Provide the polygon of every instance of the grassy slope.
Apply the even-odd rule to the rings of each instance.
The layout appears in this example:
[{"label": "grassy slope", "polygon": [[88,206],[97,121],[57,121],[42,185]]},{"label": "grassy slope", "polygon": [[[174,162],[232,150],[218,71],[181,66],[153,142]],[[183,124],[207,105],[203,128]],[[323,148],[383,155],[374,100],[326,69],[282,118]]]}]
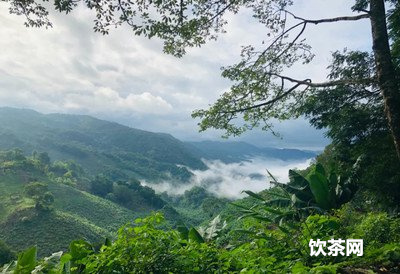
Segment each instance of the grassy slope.
[{"label": "grassy slope", "polygon": [[[76,189],[70,186],[52,183],[41,172],[24,172],[20,171],[11,174],[0,173],[0,237],[15,250],[21,250],[36,244],[39,249],[39,255],[47,255],[53,252],[67,248],[72,239],[84,238],[92,242],[102,241],[105,237],[110,236],[122,225],[149,212],[136,213],[115,204],[109,201]],[[55,196],[54,211],[38,214],[33,207],[33,201],[22,196],[24,185],[33,177],[49,184],[49,189]]]}]

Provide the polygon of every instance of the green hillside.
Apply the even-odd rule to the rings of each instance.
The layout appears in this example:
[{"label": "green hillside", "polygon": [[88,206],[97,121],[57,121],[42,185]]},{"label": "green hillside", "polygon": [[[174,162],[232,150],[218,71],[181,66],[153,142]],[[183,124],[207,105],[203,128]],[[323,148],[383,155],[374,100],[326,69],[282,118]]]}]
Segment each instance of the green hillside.
[{"label": "green hillside", "polygon": [[187,149],[184,144],[170,135],[159,133],[153,133],[124,126],[119,124],[101,120],[86,115],[42,114],[32,110],[8,108],[0,108],[0,149],[21,148],[26,154],[30,154],[35,150],[48,152],[52,160],[74,160],[92,175],[109,171],[119,171],[119,177],[133,177],[156,181],[164,179],[174,179],[174,181],[184,181],[191,177],[191,173],[186,167],[194,169],[206,169],[205,165]]},{"label": "green hillside", "polygon": [[[0,152],[0,239],[10,246],[14,250],[19,251],[36,244],[40,251],[39,255],[43,256],[59,250],[65,250],[71,241],[77,239],[85,239],[92,242],[103,242],[106,237],[113,237],[120,226],[132,221],[138,217],[146,215],[155,210],[162,209],[162,201],[155,205],[152,201],[152,192],[148,193],[149,201],[140,196],[142,192],[137,192],[137,199],[129,204],[129,208],[112,201],[94,195],[84,191],[85,185],[89,179],[82,174],[78,174],[71,169],[66,172],[60,177],[57,173],[62,165],[62,162],[48,163],[42,163],[39,156],[25,157],[21,151],[14,150],[6,152]],[[47,204],[43,197],[52,197]],[[34,190],[35,194],[29,194],[29,187]],[[39,188],[41,192],[36,191]]]}]

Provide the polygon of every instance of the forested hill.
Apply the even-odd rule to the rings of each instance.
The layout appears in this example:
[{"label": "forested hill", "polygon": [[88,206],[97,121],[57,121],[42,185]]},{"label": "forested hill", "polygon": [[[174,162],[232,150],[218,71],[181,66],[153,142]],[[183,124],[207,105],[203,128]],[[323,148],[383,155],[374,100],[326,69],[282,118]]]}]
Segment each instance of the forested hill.
[{"label": "forested hill", "polygon": [[286,161],[287,160],[299,160],[313,158],[318,154],[313,151],[308,151],[296,149],[277,148],[267,147],[259,147],[243,142],[231,142],[209,141],[203,141],[201,142],[186,142],[187,147],[196,155],[201,158],[212,160],[220,160],[226,163],[239,162],[246,160],[250,158],[259,157],[277,159]]},{"label": "forested hill", "polygon": [[52,160],[74,160],[91,174],[104,173],[111,170],[120,172],[119,176],[142,178],[155,181],[163,179],[187,180],[192,174],[182,165],[194,169],[204,169],[205,165],[180,141],[168,134],[154,133],[136,129],[84,115],[42,114],[32,110],[9,108],[0,108],[0,149],[21,148],[27,155],[35,151],[47,151]]}]

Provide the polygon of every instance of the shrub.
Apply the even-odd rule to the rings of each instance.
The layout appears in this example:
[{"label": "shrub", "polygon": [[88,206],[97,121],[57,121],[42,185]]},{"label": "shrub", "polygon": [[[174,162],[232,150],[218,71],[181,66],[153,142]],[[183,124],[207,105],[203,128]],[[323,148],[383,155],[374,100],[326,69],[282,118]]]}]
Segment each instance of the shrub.
[{"label": "shrub", "polygon": [[365,218],[362,219],[359,225],[356,226],[355,231],[355,236],[364,240],[364,244],[369,245],[378,245],[387,243],[391,241],[393,237],[399,237],[396,235],[392,235],[391,227],[393,222],[386,213],[368,213]]}]

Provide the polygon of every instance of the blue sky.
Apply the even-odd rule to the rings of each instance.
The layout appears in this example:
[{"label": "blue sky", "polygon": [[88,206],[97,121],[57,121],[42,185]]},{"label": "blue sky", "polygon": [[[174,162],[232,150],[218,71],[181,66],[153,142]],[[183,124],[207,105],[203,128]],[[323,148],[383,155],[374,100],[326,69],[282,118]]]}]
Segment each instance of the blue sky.
[{"label": "blue sky", "polygon": [[[79,8],[69,15],[52,13],[51,18],[54,25],[53,29],[26,29],[23,25],[23,18],[8,14],[7,3],[1,3],[0,16],[0,94],[0,104],[4,106],[24,107],[47,113],[54,112],[81,114],[89,114],[100,118],[115,121],[130,126],[156,132],[166,132],[184,140],[218,139],[222,133],[210,130],[200,135],[197,131],[197,122],[189,116],[194,109],[204,108],[213,103],[221,93],[229,89],[230,83],[220,76],[220,67],[233,64],[238,60],[241,46],[260,43],[267,32],[245,9],[237,15],[228,15],[227,33],[220,36],[217,41],[213,41],[202,47],[188,50],[187,55],[179,59],[163,54],[161,41],[134,36],[128,28],[124,27],[111,31],[110,35],[104,36],[93,32],[92,25],[93,14],[87,9]],[[371,46],[369,24],[366,20],[361,22],[339,23],[321,26],[310,26],[305,35],[316,56],[313,62],[305,67],[295,67],[289,72],[291,76],[310,78],[320,81],[325,80],[326,68],[329,63],[331,52],[342,48],[369,50]],[[330,141],[323,138],[323,132],[312,129],[304,119],[276,124],[276,130],[282,134],[282,139],[278,139],[270,134],[256,130],[234,140],[243,140],[259,145],[320,149]],[[351,14],[350,7],[353,1],[343,0],[328,1],[318,0],[295,1],[291,10],[303,18],[320,18],[347,15]]]}]

